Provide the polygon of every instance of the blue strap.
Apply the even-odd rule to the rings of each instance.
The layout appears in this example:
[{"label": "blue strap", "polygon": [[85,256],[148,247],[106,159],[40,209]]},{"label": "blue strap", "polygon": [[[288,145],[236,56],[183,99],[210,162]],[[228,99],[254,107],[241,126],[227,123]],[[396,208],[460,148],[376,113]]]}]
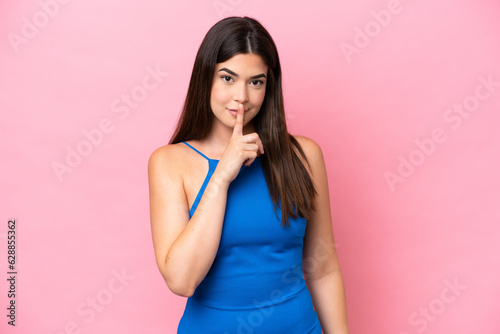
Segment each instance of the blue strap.
[{"label": "blue strap", "polygon": [[208,161],[209,163],[209,169],[201,188],[198,193],[192,206],[189,213],[191,218],[194,213],[208,184],[217,166],[218,161],[209,159]]},{"label": "blue strap", "polygon": [[184,141],[181,142],[189,146],[190,147],[205,158],[205,159],[210,160],[212,159],[210,159],[198,150],[191,145]]}]

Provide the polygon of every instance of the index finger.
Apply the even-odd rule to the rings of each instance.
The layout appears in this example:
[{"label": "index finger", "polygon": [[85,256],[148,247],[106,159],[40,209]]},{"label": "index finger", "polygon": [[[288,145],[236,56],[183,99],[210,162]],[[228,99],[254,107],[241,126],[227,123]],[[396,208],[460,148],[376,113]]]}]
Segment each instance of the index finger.
[{"label": "index finger", "polygon": [[239,104],[238,111],[236,117],[235,125],[233,129],[233,137],[236,136],[242,136],[243,121],[244,107],[242,104]]}]

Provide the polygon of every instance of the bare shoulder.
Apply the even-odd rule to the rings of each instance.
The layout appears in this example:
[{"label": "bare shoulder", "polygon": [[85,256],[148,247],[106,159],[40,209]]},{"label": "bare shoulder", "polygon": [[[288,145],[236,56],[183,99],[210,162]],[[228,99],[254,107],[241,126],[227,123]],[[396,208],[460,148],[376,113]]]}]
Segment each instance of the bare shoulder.
[{"label": "bare shoulder", "polygon": [[320,154],[321,152],[321,148],[319,144],[312,139],[308,137],[301,135],[293,135],[293,136],[299,143],[308,157],[311,155]]},{"label": "bare shoulder", "polygon": [[182,156],[184,152],[178,143],[176,144],[169,144],[159,147],[152,152],[149,158],[148,163],[148,172],[150,175],[154,174],[154,176],[158,177],[162,175],[166,177],[180,177],[181,175],[182,167],[179,162],[183,158]]},{"label": "bare shoulder", "polygon": [[[292,135],[297,141],[299,143],[307,158],[309,165],[313,171],[316,170],[324,165],[324,160],[322,150],[319,144],[312,139],[308,137],[300,135]],[[304,164],[307,165],[307,163]]]}]

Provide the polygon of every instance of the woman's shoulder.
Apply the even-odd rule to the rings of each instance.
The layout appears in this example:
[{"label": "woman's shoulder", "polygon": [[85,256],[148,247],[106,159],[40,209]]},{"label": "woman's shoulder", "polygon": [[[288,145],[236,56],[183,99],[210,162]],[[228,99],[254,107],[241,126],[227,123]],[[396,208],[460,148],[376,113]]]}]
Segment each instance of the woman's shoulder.
[{"label": "woman's shoulder", "polygon": [[183,143],[176,143],[174,144],[167,144],[154,149],[150,155],[150,159],[165,160],[175,158],[175,156],[179,154],[181,150],[180,150],[179,146]]},{"label": "woman's shoulder", "polygon": [[322,155],[322,151],[320,146],[317,142],[310,138],[302,135],[292,135],[295,140],[297,141],[304,152],[304,153],[309,161],[309,159],[314,159],[318,157],[318,155]]},{"label": "woman's shoulder", "polygon": [[297,135],[292,135],[301,147],[306,157],[307,161],[305,161],[301,154],[298,151],[297,154],[308,171],[311,176],[316,175],[318,170],[319,171],[323,170],[325,167],[324,157],[320,146],[317,142],[312,139],[305,136]]},{"label": "woman's shoulder", "polygon": [[183,160],[185,152],[183,143],[176,143],[174,144],[167,144],[154,149],[149,158],[148,163],[148,170],[152,170],[156,169],[168,173],[172,176],[175,175],[179,175],[183,168],[182,169],[183,164],[181,163]]}]

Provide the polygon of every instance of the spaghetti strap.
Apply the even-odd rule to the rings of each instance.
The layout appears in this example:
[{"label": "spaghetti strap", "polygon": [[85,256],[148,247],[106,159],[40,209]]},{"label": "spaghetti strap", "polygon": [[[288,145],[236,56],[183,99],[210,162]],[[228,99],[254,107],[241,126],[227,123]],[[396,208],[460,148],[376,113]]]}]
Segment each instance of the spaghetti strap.
[{"label": "spaghetti strap", "polygon": [[206,156],[198,150],[188,143],[184,141],[181,142],[189,146],[190,147],[206,159],[209,160],[214,160],[212,159],[211,159]]},{"label": "spaghetti strap", "polygon": [[198,205],[204,192],[207,185],[216,168],[219,161],[219,160],[209,158],[198,150],[188,143],[184,141],[181,142],[183,143],[190,147],[195,151],[205,158],[208,162],[208,171],[204,181],[190,209],[189,214],[191,218]]}]

